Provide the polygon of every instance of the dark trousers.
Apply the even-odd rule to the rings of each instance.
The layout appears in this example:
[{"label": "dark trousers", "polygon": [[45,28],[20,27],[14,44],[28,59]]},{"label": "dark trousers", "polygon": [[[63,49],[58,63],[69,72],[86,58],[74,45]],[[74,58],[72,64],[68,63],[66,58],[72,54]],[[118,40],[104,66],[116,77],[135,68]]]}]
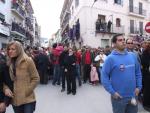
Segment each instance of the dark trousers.
[{"label": "dark trousers", "polygon": [[67,92],[77,93],[76,92],[76,82],[75,69],[74,71],[70,70],[71,71],[68,71],[66,76],[67,82]]},{"label": "dark trousers", "polygon": [[65,81],[66,77],[64,76],[66,76],[66,72],[64,72],[64,67],[63,69],[61,66],[60,71],[62,82],[62,89],[65,89]]},{"label": "dark trousers", "polygon": [[47,84],[48,82],[48,78],[47,69],[41,69],[37,72],[39,72],[40,79],[40,83],[43,84]]},{"label": "dark trousers", "polygon": [[29,103],[19,106],[13,106],[14,113],[33,113],[35,110],[35,106],[36,102],[31,102],[33,103]]},{"label": "dark trousers", "polygon": [[84,67],[84,74],[83,78],[84,82],[87,82],[88,78],[90,83],[91,82],[90,77],[91,65],[89,64],[85,64]]},{"label": "dark trousers", "polygon": [[96,68],[98,75],[99,81],[101,84],[101,74],[99,70],[100,67],[96,67]]},{"label": "dark trousers", "polygon": [[150,108],[150,79],[149,75],[144,75],[143,78],[143,106]]}]

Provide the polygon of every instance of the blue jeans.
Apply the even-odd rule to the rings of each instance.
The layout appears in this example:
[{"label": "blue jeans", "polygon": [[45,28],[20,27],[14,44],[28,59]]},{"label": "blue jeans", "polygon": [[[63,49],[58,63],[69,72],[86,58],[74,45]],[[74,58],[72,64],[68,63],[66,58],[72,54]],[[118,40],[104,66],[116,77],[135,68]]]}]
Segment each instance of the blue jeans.
[{"label": "blue jeans", "polygon": [[36,102],[32,102],[30,103],[25,104],[18,106],[13,106],[14,113],[32,113],[36,110],[35,109]]},{"label": "blue jeans", "polygon": [[54,84],[55,86],[56,82],[58,83],[56,84],[60,84],[60,68],[59,64],[55,64],[54,66],[53,77],[53,86]]},{"label": "blue jeans", "polygon": [[80,71],[80,65],[78,64],[76,64],[76,76],[79,82],[81,82]]},{"label": "blue jeans", "polygon": [[112,97],[111,96],[111,101],[112,105],[113,113],[137,113],[138,112],[138,108],[137,105],[135,106],[130,103],[131,98],[125,98],[119,99],[115,99]]},{"label": "blue jeans", "polygon": [[62,82],[61,80],[62,84],[62,89],[65,89],[65,84],[66,76],[66,72],[64,72],[64,67],[60,67],[60,75]]},{"label": "blue jeans", "polygon": [[100,72],[99,81],[101,85],[101,75],[102,67],[99,67],[99,74]]}]

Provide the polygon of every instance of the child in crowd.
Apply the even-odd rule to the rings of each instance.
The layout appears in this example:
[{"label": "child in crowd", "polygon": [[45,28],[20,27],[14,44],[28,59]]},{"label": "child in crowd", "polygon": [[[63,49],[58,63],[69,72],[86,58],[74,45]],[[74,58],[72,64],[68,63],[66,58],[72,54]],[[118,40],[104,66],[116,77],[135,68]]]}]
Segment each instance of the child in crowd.
[{"label": "child in crowd", "polygon": [[91,69],[90,76],[92,85],[97,85],[97,83],[99,83],[98,73],[97,72],[96,67],[96,63],[94,63],[91,65]]}]

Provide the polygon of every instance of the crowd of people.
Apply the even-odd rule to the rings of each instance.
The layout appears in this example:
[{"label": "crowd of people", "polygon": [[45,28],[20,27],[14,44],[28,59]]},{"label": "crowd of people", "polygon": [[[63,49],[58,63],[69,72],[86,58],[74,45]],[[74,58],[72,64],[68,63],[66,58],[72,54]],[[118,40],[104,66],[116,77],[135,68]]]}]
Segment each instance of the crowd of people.
[{"label": "crowd of people", "polygon": [[108,46],[104,48],[100,47],[96,48],[92,48],[86,45],[81,48],[78,48],[74,46],[70,47],[68,45],[58,44],[53,44],[52,48],[34,47],[29,47],[29,46],[24,49],[20,43],[16,41],[11,42],[8,44],[6,49],[1,49],[0,54],[0,113],[5,113],[6,107],[10,104],[12,104],[15,113],[33,113],[35,109],[36,102],[34,92],[34,90],[40,80],[40,84],[48,84],[49,80],[51,80],[53,85],[59,85],[62,87],[61,92],[66,92],[69,96],[69,94],[76,95],[78,87],[88,83],[94,86],[97,85],[102,84],[107,91],[111,94],[111,100],[113,109],[113,113],[137,113],[137,108],[136,99],[140,100],[146,110],[150,110],[150,73],[150,41],[145,41],[140,44],[134,43],[133,38],[128,38],[125,40],[124,36],[120,34],[116,34],[112,39],[112,47]]}]

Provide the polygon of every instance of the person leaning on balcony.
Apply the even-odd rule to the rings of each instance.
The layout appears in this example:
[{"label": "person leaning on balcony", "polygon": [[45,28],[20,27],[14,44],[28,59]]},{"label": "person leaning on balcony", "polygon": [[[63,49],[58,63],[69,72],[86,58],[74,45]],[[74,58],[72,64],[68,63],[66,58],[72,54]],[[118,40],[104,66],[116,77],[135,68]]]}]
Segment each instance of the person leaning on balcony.
[{"label": "person leaning on balcony", "polygon": [[10,76],[13,81],[13,91],[9,90],[9,88],[5,88],[5,95],[12,97],[12,105],[15,113],[33,113],[35,109],[36,100],[35,97],[34,90],[37,85],[39,81],[39,76],[37,70],[33,61],[32,58],[28,57],[26,53],[24,51],[22,46],[20,42],[16,41],[11,41],[13,42],[8,43],[7,48],[8,61],[9,69]]},{"label": "person leaning on balcony", "polygon": [[111,31],[111,27],[112,23],[109,19],[107,26],[108,33],[109,32]]},{"label": "person leaning on balcony", "polygon": [[113,35],[112,42],[114,46],[114,50],[111,53],[106,59],[102,68],[102,74],[101,78],[102,84],[107,91],[111,94],[111,100],[113,111],[113,113],[136,113],[138,112],[137,97],[142,87],[142,77],[141,72],[140,65],[134,53],[130,52],[128,52],[125,48],[125,39],[122,34],[118,34],[114,36]]}]

